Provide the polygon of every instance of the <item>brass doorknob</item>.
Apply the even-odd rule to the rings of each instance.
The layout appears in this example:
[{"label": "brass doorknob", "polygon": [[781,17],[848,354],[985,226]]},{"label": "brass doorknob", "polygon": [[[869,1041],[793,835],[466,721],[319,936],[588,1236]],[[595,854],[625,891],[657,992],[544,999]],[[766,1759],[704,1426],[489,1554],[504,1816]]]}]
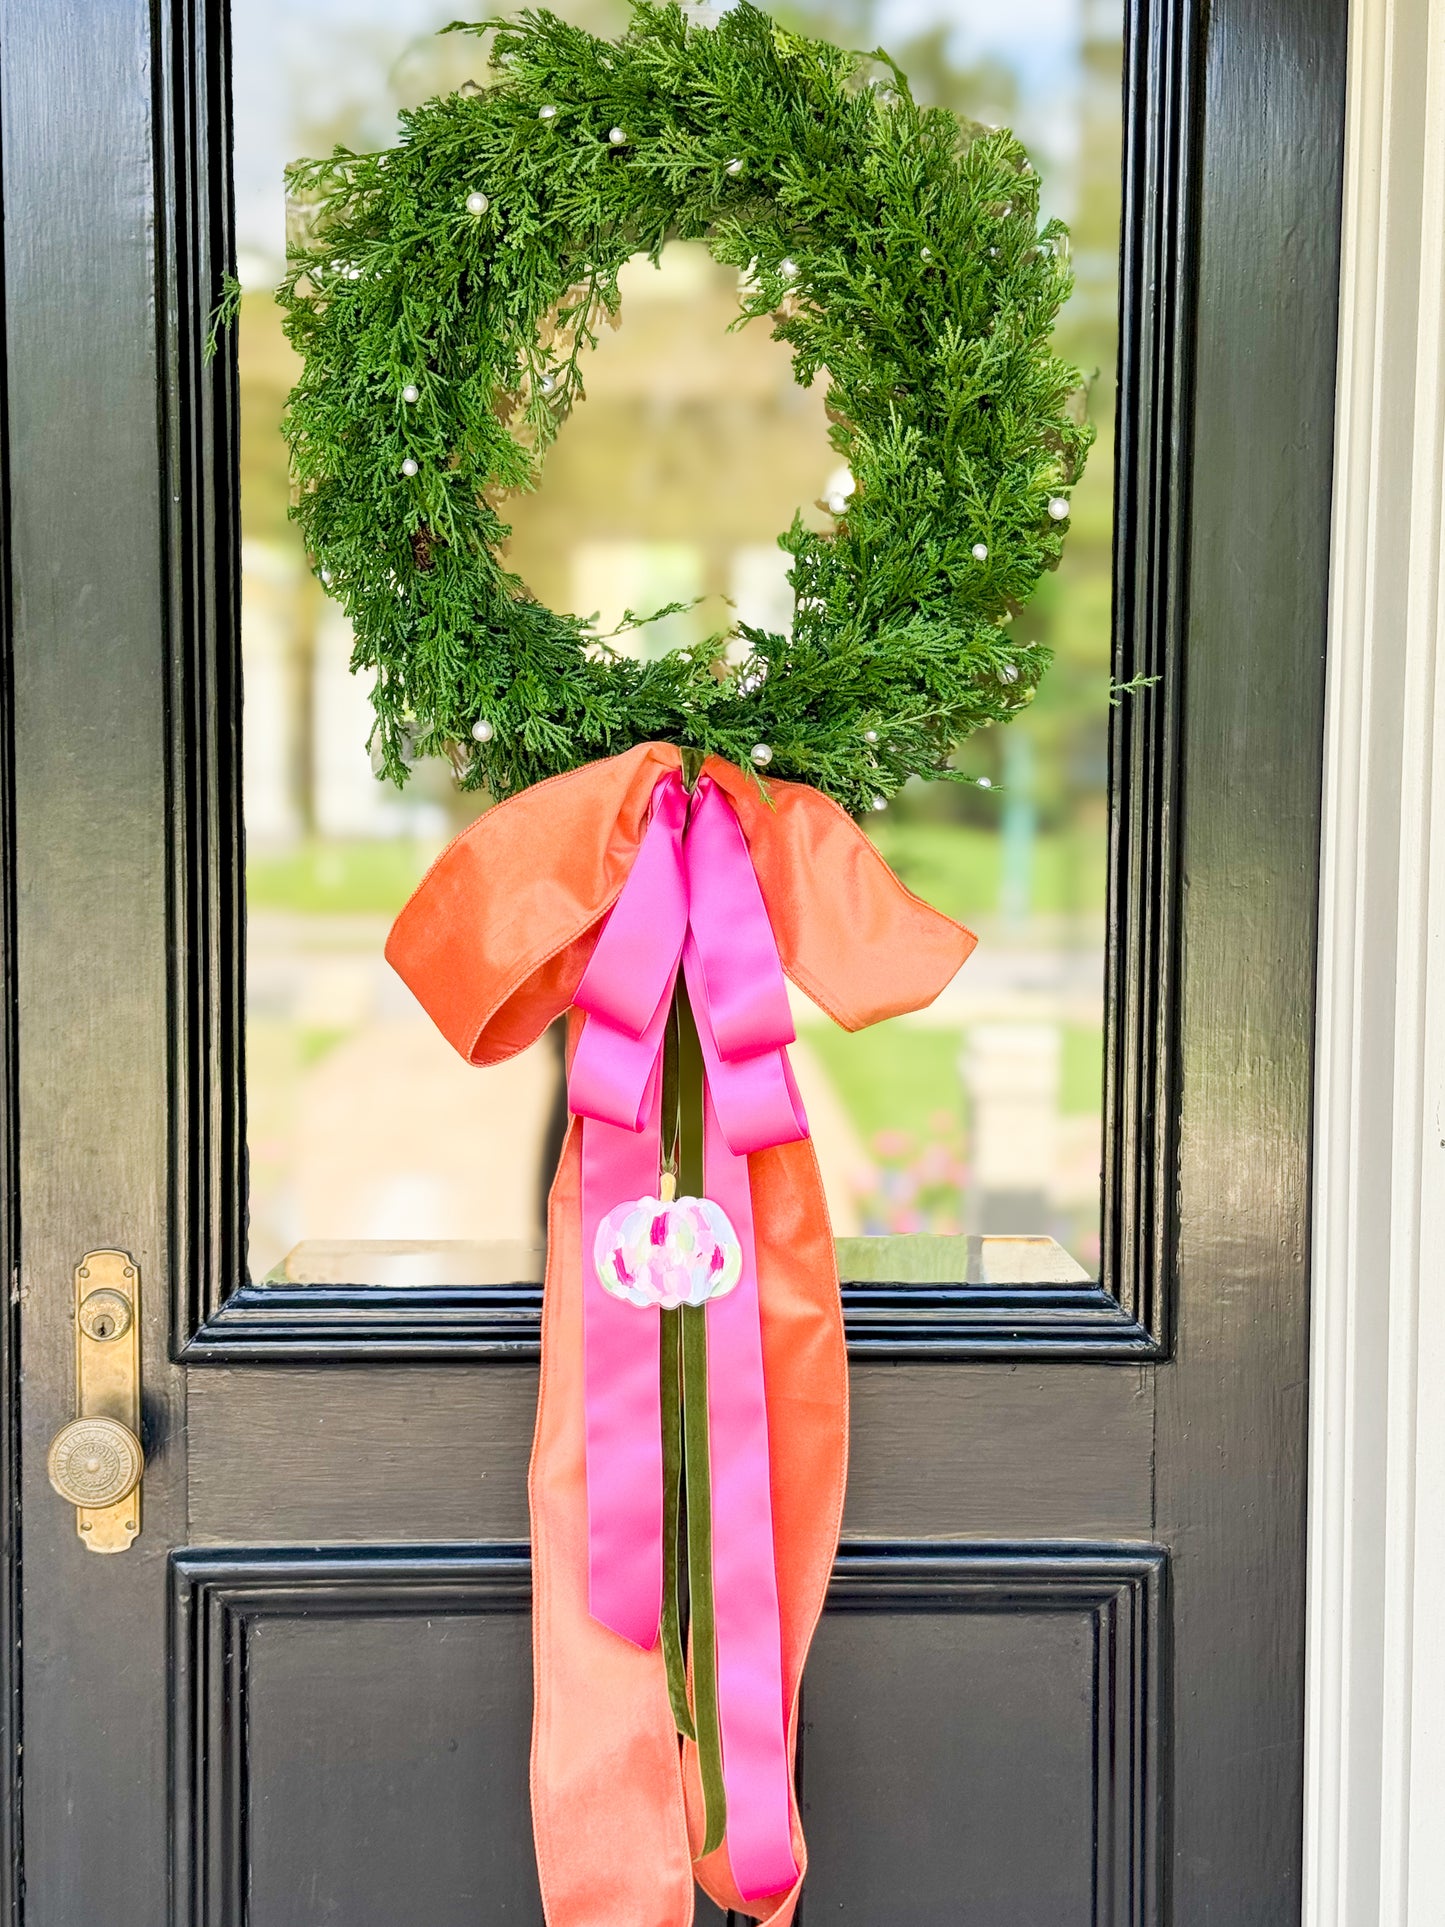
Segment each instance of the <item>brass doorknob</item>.
[{"label": "brass doorknob", "polygon": [[119,1420],[103,1417],[80,1417],[66,1424],[53,1438],[47,1457],[47,1472],[51,1485],[61,1498],[78,1507],[89,1508],[112,1506],[133,1492],[144,1470],[143,1450],[133,1431]]}]

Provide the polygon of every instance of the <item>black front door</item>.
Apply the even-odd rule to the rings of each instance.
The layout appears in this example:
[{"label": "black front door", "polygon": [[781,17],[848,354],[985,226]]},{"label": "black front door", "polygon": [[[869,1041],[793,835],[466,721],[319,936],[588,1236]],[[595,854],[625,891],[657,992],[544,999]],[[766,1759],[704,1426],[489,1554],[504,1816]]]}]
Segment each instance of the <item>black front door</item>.
[{"label": "black front door", "polygon": [[[503,1248],[456,1280],[245,1277],[234,376],[201,350],[228,245],[226,17],[205,0],[5,0],[3,134],[8,736],[4,777],[7,1211],[6,1508],[13,1669],[5,1702],[9,1905],[31,1927],[461,1927],[540,1920],[525,1799],[530,1688],[525,1488],[539,1319],[536,1261]],[[1159,679],[1114,713],[1104,1224],[1100,1282],[979,1277],[967,1240],[851,1242],[843,1254],[855,1417],[846,1540],[806,1686],[802,1781],[813,1865],[802,1913],[877,1927],[1282,1927],[1299,1916],[1308,1142],[1344,7],[1310,0],[1135,0],[1128,11],[1115,588],[1116,675]],[[130,1318],[145,1478],[129,1509],[78,1511],[50,1486],[46,1453],[77,1409],[124,1422]],[[124,1439],[106,1430],[71,1439],[71,1479],[103,1478]]]}]

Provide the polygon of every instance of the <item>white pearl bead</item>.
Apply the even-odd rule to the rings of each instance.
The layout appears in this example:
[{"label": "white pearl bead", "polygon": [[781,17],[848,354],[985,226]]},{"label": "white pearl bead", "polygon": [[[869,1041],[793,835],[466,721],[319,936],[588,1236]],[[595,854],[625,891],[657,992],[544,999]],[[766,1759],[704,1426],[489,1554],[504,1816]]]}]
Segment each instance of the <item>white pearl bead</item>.
[{"label": "white pearl bead", "polygon": [[997,246],[990,246],[987,251],[990,258],[996,258],[999,252]]},{"label": "white pearl bead", "polygon": [[887,809],[887,804],[886,799],[881,796],[874,796],[871,801],[871,808],[875,811],[881,811]]},{"label": "white pearl bead", "polygon": [[320,569],[320,579],[323,585],[329,586],[333,580],[332,572],[326,568]]},{"label": "white pearl bead", "polygon": [[870,728],[865,730],[863,734],[864,741],[871,745],[876,744],[879,740],[879,732],[875,729]]},{"label": "white pearl bead", "polygon": [[544,373],[539,376],[538,385],[540,392],[545,395],[552,393],[556,385],[555,378],[549,373]]},{"label": "white pearl bead", "polygon": [[922,261],[926,263],[933,258],[931,249],[927,246],[923,246],[920,251],[920,257]]},{"label": "white pearl bead", "polygon": [[546,122],[553,120],[559,111],[555,105],[547,104],[539,108],[538,113],[539,120]]},{"label": "white pearl bead", "polygon": [[495,732],[493,724],[484,718],[476,721],[472,727],[471,734],[478,743],[485,744],[493,739]]},{"label": "white pearl bead", "polygon": [[991,789],[992,785],[992,779],[986,776],[982,776],[976,779],[976,786],[981,789]]},{"label": "white pearl bead", "polygon": [[1055,521],[1066,519],[1070,512],[1070,504],[1066,497],[1056,496],[1050,499],[1048,503],[1048,515]]},{"label": "white pearl bead", "polygon": [[997,672],[998,681],[1010,686],[1019,680],[1020,671],[1017,666],[1013,664],[1005,664],[1000,666]]},{"label": "white pearl bead", "polygon": [[416,403],[420,397],[420,389],[415,383],[409,383],[402,388],[402,398],[405,403],[412,404]]},{"label": "white pearl bead", "polygon": [[735,178],[743,173],[744,167],[743,159],[735,157],[726,162],[725,172],[731,177]]},{"label": "white pearl bead", "polygon": [[627,145],[627,136],[625,130],[619,126],[614,126],[609,130],[608,139],[610,145],[616,148]]},{"label": "white pearl bead", "polygon": [[401,473],[408,477],[415,477],[419,471],[419,463],[413,458],[407,457],[401,465]]},{"label": "white pearl bead", "polygon": [[470,214],[479,216],[487,212],[490,204],[487,195],[479,191],[472,191],[466,198],[465,207]]},{"label": "white pearl bead", "polygon": [[785,257],[780,261],[778,270],[783,279],[791,281],[796,277],[798,270],[796,262],[789,257]]},{"label": "white pearl bead", "polygon": [[760,742],[754,745],[750,753],[752,761],[759,767],[766,767],[773,759],[774,752],[768,744]]},{"label": "white pearl bead", "polygon": [[971,551],[972,556],[976,561],[983,562],[988,558],[989,551],[986,544],[980,541],[974,544]]}]

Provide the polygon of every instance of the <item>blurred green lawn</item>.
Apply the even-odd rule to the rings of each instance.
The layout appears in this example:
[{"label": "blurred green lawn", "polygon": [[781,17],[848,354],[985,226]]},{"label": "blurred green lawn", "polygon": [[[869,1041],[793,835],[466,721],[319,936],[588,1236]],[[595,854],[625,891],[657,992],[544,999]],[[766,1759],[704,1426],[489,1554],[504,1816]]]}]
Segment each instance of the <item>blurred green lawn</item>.
[{"label": "blurred green lawn", "polygon": [[[885,819],[867,826],[878,848],[908,887],[932,906],[967,924],[995,913],[999,905],[1004,839],[991,830],[949,822],[912,822]],[[1102,913],[1105,900],[1107,854],[1103,837],[1081,831],[1073,834],[1045,833],[1033,839],[1030,890],[1031,911],[1043,915]]]},{"label": "blurred green lawn", "polygon": [[[879,1131],[904,1131],[922,1139],[934,1135],[930,1120],[940,1111],[966,1123],[966,1100],[959,1065],[966,1042],[965,1030],[894,1020],[852,1035],[827,1022],[807,1027],[806,1045],[817,1055],[866,1146]],[[1102,1085],[1102,1034],[1098,1027],[1063,1025],[1059,1100],[1061,1115],[1091,1116],[1099,1113]]]},{"label": "blurred green lawn", "polygon": [[393,916],[401,909],[436,854],[434,845],[397,838],[303,843],[283,853],[250,856],[247,865],[247,898],[249,910],[283,910],[320,916],[369,913]]},{"label": "blurred green lawn", "polygon": [[[308,842],[283,853],[252,855],[247,867],[248,903],[253,910],[273,909],[321,915],[368,913],[394,915],[403,905],[435,854],[434,845],[400,839]],[[990,830],[948,822],[908,822],[900,819],[868,825],[881,852],[912,891],[937,908],[966,923],[995,913],[1001,878],[1001,838]],[[1105,851],[1098,835],[1046,833],[1033,842],[1031,902],[1036,915],[1102,913],[1105,893]]]}]

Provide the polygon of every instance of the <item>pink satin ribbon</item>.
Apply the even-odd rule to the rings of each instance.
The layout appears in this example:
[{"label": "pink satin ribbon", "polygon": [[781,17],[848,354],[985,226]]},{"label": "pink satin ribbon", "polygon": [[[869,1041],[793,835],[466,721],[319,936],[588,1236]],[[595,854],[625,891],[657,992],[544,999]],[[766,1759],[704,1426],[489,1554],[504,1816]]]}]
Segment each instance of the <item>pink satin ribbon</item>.
[{"label": "pink satin ribbon", "polygon": [[740,1893],[749,1900],[782,1891],[798,1877],[790,1835],[789,1777],[759,1300],[747,1153],[808,1136],[807,1122],[785,1053],[795,1036],[778,950],[741,828],[726,795],[704,776],[690,798],[674,770],[654,789],[650,822],[627,882],[598,940],[574,1001],[588,1015],[569,1074],[569,1107],[582,1118],[585,1398],[590,1612],[644,1651],[657,1643],[663,1584],[659,1320],[605,1293],[589,1260],[602,1216],[620,1202],[656,1192],[660,1174],[662,1040],[679,967],[684,970],[706,1072],[704,1164],[706,1193],[726,1211],[743,1245],[743,1272],[737,1288],[707,1305],[709,1421],[718,1689],[729,1858]]}]

